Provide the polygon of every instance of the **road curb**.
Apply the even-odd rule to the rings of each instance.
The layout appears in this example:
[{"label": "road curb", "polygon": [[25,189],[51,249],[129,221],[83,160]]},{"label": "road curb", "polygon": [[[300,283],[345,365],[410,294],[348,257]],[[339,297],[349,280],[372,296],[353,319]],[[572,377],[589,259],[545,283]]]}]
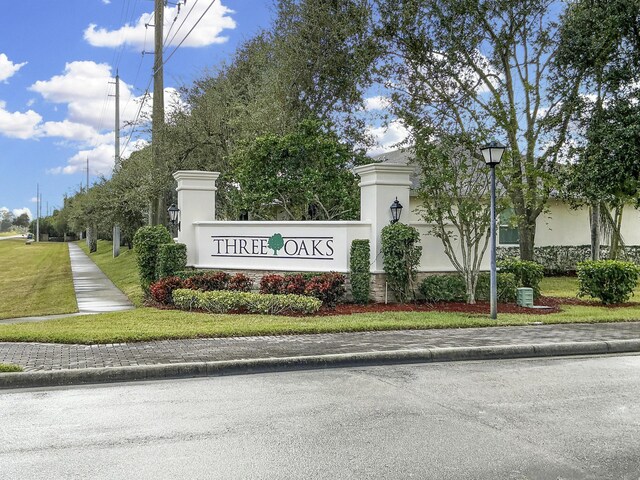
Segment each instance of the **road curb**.
[{"label": "road curb", "polygon": [[184,363],[136,366],[12,373],[0,373],[0,389],[46,387],[136,381],[234,375],[331,368],[420,363],[566,356],[640,352],[640,339],[624,340],[493,346],[436,348],[306,356],[232,360],[226,361]]}]

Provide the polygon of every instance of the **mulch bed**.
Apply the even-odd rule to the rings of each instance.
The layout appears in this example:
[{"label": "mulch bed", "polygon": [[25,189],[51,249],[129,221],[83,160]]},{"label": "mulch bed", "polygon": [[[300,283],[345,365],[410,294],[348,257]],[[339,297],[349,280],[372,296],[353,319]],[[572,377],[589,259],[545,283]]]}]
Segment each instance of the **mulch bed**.
[{"label": "mulch bed", "polygon": [[[323,316],[338,315],[346,315],[360,313],[401,312],[447,312],[477,314],[484,314],[490,312],[490,306],[489,302],[480,302],[471,305],[466,303],[450,302],[435,303],[415,302],[416,303],[396,304],[373,303],[365,305],[346,303],[337,304],[334,308],[324,307],[315,315]],[[501,313],[517,313],[524,314],[541,315],[553,313],[560,311],[559,302],[541,302],[541,298],[536,304],[552,307],[545,309],[534,309],[521,307],[515,304],[509,303],[498,303],[498,311]],[[556,299],[544,299],[547,300],[558,300]]]},{"label": "mulch bed", "polygon": [[[324,307],[314,315],[346,315],[358,313],[395,312],[447,312],[477,314],[485,314],[490,312],[490,302],[479,302],[472,305],[464,303],[450,302],[434,303],[416,302],[404,304],[392,304],[374,303],[363,305],[346,303],[338,304],[334,308]],[[525,308],[513,303],[498,303],[498,313],[514,313],[534,315],[545,315],[559,312],[562,305],[573,305],[598,306],[606,308],[637,307],[638,303],[627,303],[603,306],[600,302],[593,300],[583,300],[576,298],[541,297],[535,301],[535,306],[545,306],[550,308]]]}]

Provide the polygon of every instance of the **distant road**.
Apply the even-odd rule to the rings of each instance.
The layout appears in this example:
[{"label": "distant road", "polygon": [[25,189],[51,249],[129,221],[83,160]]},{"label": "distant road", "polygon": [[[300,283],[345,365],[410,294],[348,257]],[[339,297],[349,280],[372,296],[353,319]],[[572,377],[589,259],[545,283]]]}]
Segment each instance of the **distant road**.
[{"label": "distant road", "polygon": [[14,479],[88,478],[95,479],[345,479],[483,479],[638,480],[640,473],[640,355],[522,360],[442,363],[337,369],[83,387],[2,391],[0,397],[0,477]]}]

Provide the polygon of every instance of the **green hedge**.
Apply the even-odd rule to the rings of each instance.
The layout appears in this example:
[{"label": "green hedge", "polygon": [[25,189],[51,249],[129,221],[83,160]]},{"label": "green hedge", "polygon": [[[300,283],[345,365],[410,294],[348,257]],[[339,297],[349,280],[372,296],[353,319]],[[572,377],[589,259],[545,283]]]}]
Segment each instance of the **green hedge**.
[{"label": "green hedge", "polygon": [[[581,245],[577,246],[556,246],[534,247],[534,261],[543,266],[545,275],[558,275],[571,274],[576,272],[578,263],[591,260],[591,247],[588,245]],[[636,264],[640,264],[640,246],[636,245],[632,246],[626,245],[620,259],[632,262]],[[504,260],[511,257],[519,257],[519,247],[506,247],[502,246],[497,248],[496,252],[498,260]],[[609,246],[602,246],[600,250],[600,255],[603,260],[609,257]]]},{"label": "green hedge", "polygon": [[178,272],[182,271],[186,268],[187,256],[186,244],[176,243],[168,243],[159,246],[158,253],[158,259],[157,274],[158,278],[162,278],[176,275]]},{"label": "green hedge", "polygon": [[611,260],[600,260],[598,261],[587,261],[579,263],[577,272],[579,284],[578,297],[589,296],[600,299],[603,304],[611,304],[622,303],[628,300],[633,293],[634,288],[638,285],[638,281],[640,274],[640,267],[630,262],[617,261]]},{"label": "green hedge", "polygon": [[431,275],[425,278],[421,283],[419,289],[420,293],[424,296],[425,300],[430,303],[445,302],[461,302],[466,301],[466,284],[463,276],[456,274],[445,275]]},{"label": "green hedge", "polygon": [[[424,296],[426,301],[431,303],[442,302],[463,302],[467,300],[466,289],[466,284],[463,276],[457,273],[446,275],[430,275],[423,280],[420,285],[420,293]],[[514,302],[516,298],[517,283],[514,275],[510,273],[497,273],[497,290],[499,302]],[[485,301],[489,301],[490,297],[490,274],[487,272],[481,272],[478,277],[478,282],[476,288],[476,300]]]},{"label": "green hedge", "polygon": [[370,298],[370,240],[353,240],[351,244],[350,259],[350,280],[353,299],[355,303],[365,304],[369,302]]},{"label": "green hedge", "polygon": [[315,298],[306,296],[289,294],[279,294],[275,295],[232,291],[214,291],[204,292],[185,289],[177,289],[172,292],[173,301],[176,307],[182,310],[188,310],[197,309],[212,313],[225,313],[238,311],[247,313],[264,314],[299,313],[309,314],[317,312],[322,307],[322,302]]},{"label": "green hedge", "polygon": [[526,261],[515,258],[508,258],[497,262],[497,267],[501,273],[510,273],[514,275],[518,287],[528,287],[533,289],[534,296],[535,300],[541,296],[540,283],[544,276],[544,269],[542,265],[536,262]]},{"label": "green hedge", "polygon": [[134,249],[142,287],[145,294],[148,292],[149,285],[160,278],[157,271],[158,258],[160,245],[171,243],[173,241],[169,232],[165,227],[161,225],[149,226],[141,227],[136,233],[134,237]]}]

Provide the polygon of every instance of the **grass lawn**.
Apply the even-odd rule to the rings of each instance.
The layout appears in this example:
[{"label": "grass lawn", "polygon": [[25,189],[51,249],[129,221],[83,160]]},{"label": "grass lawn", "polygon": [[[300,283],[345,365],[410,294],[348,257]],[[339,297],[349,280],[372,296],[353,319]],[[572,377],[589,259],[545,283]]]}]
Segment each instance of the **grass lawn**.
[{"label": "grass lawn", "polygon": [[0,363],[0,372],[4,373],[5,372],[21,372],[23,371],[22,367],[21,367],[17,365]]},{"label": "grass lawn", "polygon": [[127,295],[135,306],[141,307],[143,303],[143,296],[140,284],[135,258],[134,252],[123,246],[120,250],[120,254],[117,258],[113,258],[112,249],[112,243],[109,241],[99,240],[98,245],[97,252],[90,255],[85,241],[79,241],[78,244],[122,292]]},{"label": "grass lawn", "polygon": [[0,318],[8,318],[52,314],[72,313],[78,311],[73,284],[67,244],[52,242],[43,242],[26,245],[24,239],[9,240],[0,241],[0,256],[3,260],[2,274],[0,278]]},{"label": "grass lawn", "polygon": [[[578,290],[578,280],[576,276],[570,277],[562,276],[564,277],[545,277],[541,282],[541,291],[544,296],[564,298],[578,298],[576,297]],[[634,294],[630,300],[632,302],[640,302],[640,285],[634,290]],[[584,300],[589,300],[591,297],[583,297]]]},{"label": "grass lawn", "polygon": [[19,233],[14,231],[10,231],[8,232],[0,232],[0,237],[5,237],[19,235]]},{"label": "grass lawn", "polygon": [[109,343],[188,338],[269,335],[411,329],[481,327],[515,325],[527,325],[533,322],[554,323],[590,323],[640,320],[640,306],[613,308],[590,306],[565,306],[562,312],[544,315],[500,314],[497,321],[488,320],[488,315],[471,315],[431,312],[393,312],[358,314],[341,316],[295,317],[251,315],[219,315],[147,308],[89,316],[81,316],[35,323],[0,325],[0,341],[50,342],[63,343]]}]

